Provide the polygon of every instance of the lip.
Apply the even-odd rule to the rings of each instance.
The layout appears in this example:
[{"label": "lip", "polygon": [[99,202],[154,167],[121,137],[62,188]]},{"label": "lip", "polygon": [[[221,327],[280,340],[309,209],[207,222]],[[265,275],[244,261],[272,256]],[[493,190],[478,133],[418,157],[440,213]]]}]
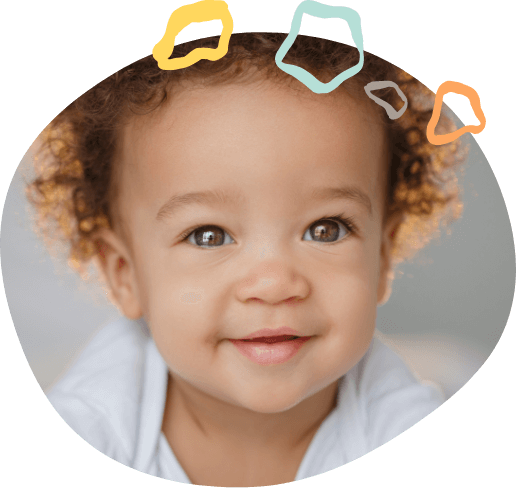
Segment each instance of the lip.
[{"label": "lip", "polygon": [[240,339],[238,340],[246,340],[259,338],[266,337],[276,337],[285,335],[290,336],[294,336],[301,337],[302,335],[297,331],[291,328],[283,326],[285,327],[276,328],[276,329],[265,328]]},{"label": "lip", "polygon": [[272,343],[240,340],[235,340],[231,339],[230,341],[240,353],[254,363],[261,365],[275,365],[284,363],[296,356],[305,343],[310,340],[312,336],[300,337],[296,339],[284,340]]}]

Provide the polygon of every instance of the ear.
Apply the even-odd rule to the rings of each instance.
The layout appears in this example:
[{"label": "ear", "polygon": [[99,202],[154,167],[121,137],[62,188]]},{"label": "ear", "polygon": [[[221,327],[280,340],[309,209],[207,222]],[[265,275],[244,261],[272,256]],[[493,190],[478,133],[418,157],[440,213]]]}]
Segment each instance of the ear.
[{"label": "ear", "polygon": [[111,298],[126,317],[134,320],[139,319],[142,315],[141,297],[138,289],[134,265],[128,248],[119,235],[110,229],[101,229],[95,237],[95,241],[97,246],[97,253],[96,260],[101,272],[107,283],[111,294]]},{"label": "ear", "polygon": [[383,305],[387,302],[391,294],[392,284],[394,276],[393,261],[392,257],[393,237],[396,231],[403,220],[403,216],[399,215],[393,215],[385,224],[382,233],[380,264],[378,288],[377,293],[377,300],[378,306]]}]

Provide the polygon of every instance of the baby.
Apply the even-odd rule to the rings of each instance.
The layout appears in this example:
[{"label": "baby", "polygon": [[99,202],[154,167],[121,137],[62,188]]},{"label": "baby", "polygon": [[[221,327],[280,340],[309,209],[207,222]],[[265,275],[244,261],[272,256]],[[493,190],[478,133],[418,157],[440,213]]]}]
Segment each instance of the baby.
[{"label": "baby", "polygon": [[[395,265],[423,246],[458,205],[458,192],[449,168],[460,160],[457,145],[433,146],[424,135],[431,113],[427,90],[411,76],[367,52],[362,70],[329,94],[315,94],[276,66],[274,58],[285,34],[233,34],[227,56],[214,62],[204,60],[178,71],[162,71],[152,57],[142,59],[102,81],[59,114],[42,135],[37,177],[27,189],[36,208],[50,235],[57,230],[70,247],[70,263],[81,271],[92,258],[100,269],[111,297],[125,318],[103,329],[47,395],[55,408],[78,434],[104,454],[140,471],[179,482],[217,486],[262,486],[299,480],[339,467],[378,447],[421,420],[444,401],[435,387],[419,383],[400,359],[374,335],[377,306],[388,300]],[[358,62],[357,48],[299,35],[284,61],[302,67],[325,82]],[[396,121],[365,94],[364,85],[379,80],[395,81],[410,101],[407,111]],[[199,46],[216,48],[218,37],[176,46],[173,56],[182,56]],[[393,88],[374,92],[398,110],[403,104]],[[447,132],[451,123],[442,117]]]}]

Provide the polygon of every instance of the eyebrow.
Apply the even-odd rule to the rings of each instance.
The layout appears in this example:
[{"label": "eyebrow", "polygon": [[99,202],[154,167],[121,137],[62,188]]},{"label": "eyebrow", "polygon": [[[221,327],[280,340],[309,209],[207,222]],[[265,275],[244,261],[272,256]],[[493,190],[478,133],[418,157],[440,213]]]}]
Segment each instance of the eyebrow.
[{"label": "eyebrow", "polygon": [[[232,205],[236,206],[244,201],[242,194],[232,193],[222,190],[191,192],[184,194],[174,195],[161,207],[156,216],[159,221],[167,219],[180,209],[193,205],[217,206]],[[312,191],[311,197],[313,200],[326,201],[330,201],[338,199],[343,199],[355,201],[363,206],[367,209],[370,216],[372,215],[372,206],[370,198],[359,188],[355,186],[344,186],[332,188],[318,188]]]}]

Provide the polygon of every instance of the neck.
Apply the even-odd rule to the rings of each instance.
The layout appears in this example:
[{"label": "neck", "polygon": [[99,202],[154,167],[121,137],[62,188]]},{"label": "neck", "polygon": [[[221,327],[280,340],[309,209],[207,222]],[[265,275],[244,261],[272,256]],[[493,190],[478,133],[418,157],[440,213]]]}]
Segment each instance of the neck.
[{"label": "neck", "polygon": [[337,381],[288,410],[278,413],[259,413],[215,398],[197,389],[184,381],[169,374],[166,404],[163,423],[164,434],[171,433],[172,424],[190,425],[190,435],[204,438],[212,442],[220,440],[234,445],[246,447],[252,438],[254,446],[263,446],[267,449],[276,448],[281,449],[294,449],[307,446],[323,421],[336,405],[338,383]]}]

